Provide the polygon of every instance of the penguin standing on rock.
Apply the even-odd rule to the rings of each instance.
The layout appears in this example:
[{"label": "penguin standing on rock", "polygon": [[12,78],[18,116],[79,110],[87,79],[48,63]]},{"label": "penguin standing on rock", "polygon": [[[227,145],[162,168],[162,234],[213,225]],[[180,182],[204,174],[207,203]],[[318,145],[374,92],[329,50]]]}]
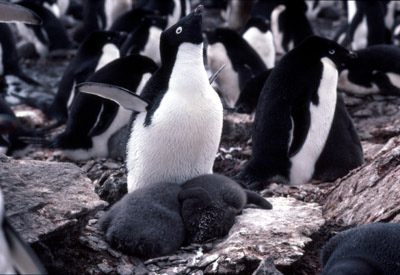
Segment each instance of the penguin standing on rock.
[{"label": "penguin standing on rock", "polygon": [[[121,107],[112,101],[88,94],[78,93],[71,107],[65,131],[54,137],[50,141],[44,142],[44,145],[53,148],[61,149],[66,156],[74,160],[81,160],[88,159],[92,157],[109,157],[112,149],[109,140],[116,132],[129,123],[132,112]],[[117,85],[126,89],[139,93],[151,75],[158,67],[152,60],[146,57],[137,55],[133,55],[114,60],[95,73],[84,83],[89,90],[91,87],[88,83],[92,82],[101,83],[104,85]],[[83,89],[83,86],[78,85],[77,88]]]},{"label": "penguin standing on rock", "polygon": [[364,275],[387,275],[400,274],[400,223],[373,223],[364,225],[341,232],[329,240],[329,241],[323,248],[321,257],[323,270],[321,275],[335,275],[339,274]]},{"label": "penguin standing on rock", "polygon": [[130,135],[127,146],[126,166],[128,173],[128,193],[141,187],[157,182],[175,182],[180,185],[187,180],[200,175],[212,173],[212,169],[218,148],[222,131],[223,111],[221,100],[210,84],[203,61],[203,50],[202,19],[203,6],[200,5],[190,14],[162,33],[160,43],[160,49],[162,64],[147,83],[142,92],[140,98],[123,89],[99,90],[92,92],[116,101],[123,106],[139,112],[134,113],[130,130]]},{"label": "penguin standing on rock", "polygon": [[[247,183],[260,184],[256,181],[279,181],[292,184],[300,184],[308,182],[313,176],[316,164],[326,144],[335,114],[337,99],[337,92],[338,68],[343,66],[356,55],[330,40],[314,36],[307,39],[297,47],[282,58],[278,65],[273,69],[264,86],[258,102],[253,130],[253,146],[252,155],[246,167],[238,176]],[[348,158],[345,147],[341,153],[342,158]],[[339,133],[350,139],[349,133]],[[330,163],[333,167],[336,163]]]}]

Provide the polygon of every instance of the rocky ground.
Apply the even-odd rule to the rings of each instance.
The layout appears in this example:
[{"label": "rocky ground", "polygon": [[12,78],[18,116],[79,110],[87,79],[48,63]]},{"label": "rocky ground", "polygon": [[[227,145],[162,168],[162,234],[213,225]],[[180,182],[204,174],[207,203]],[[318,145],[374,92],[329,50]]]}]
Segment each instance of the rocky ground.
[{"label": "rocky ground", "polygon": [[[253,274],[320,274],[319,253],[324,243],[337,232],[363,223],[380,221],[395,222],[400,220],[399,192],[400,172],[400,98],[377,95],[360,98],[345,94],[345,101],[362,141],[366,163],[342,179],[329,183],[312,181],[308,184],[293,186],[272,183],[261,192],[274,206],[274,210],[267,212],[251,208],[245,209],[227,238],[202,245],[192,245],[181,249],[174,255],[143,261],[135,257],[125,255],[109,247],[96,227],[98,219],[106,208],[106,201],[111,205],[126,192],[126,178],[122,159],[93,159],[73,164],[58,151],[32,148],[18,160],[2,156],[0,160],[0,184],[4,191],[7,204],[7,213],[13,224],[31,244],[51,274]],[[254,116],[225,112],[224,131],[214,171],[232,177],[241,170],[251,154],[251,129]],[[31,87],[12,77],[8,77],[9,91],[47,99],[56,92],[58,82],[71,56],[51,56],[47,60],[24,62],[24,69],[33,77],[43,83],[44,87]],[[15,104],[14,108],[25,124],[32,128],[50,124],[39,111],[20,104],[15,97],[7,96],[9,102]],[[26,207],[22,207],[24,198],[13,197],[17,190],[31,190],[24,199],[38,197],[43,199],[33,200]],[[16,185],[7,185],[15,181]]]}]

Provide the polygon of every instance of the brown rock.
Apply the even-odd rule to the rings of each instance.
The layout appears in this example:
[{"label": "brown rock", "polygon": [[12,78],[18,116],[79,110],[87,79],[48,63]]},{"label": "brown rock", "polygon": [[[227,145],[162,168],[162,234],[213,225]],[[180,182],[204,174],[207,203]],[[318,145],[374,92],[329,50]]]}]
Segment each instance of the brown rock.
[{"label": "brown rock", "polygon": [[328,194],[326,201],[323,206],[324,216],[327,220],[331,219],[345,226],[355,226],[367,223],[376,222],[400,222],[400,136],[392,138],[375,156],[374,160],[351,172],[348,176],[339,180]]},{"label": "brown rock", "polygon": [[61,163],[25,160],[14,160],[10,158],[1,158],[0,163],[0,187],[3,191],[6,210],[6,215],[15,229],[21,234],[24,239],[30,243],[34,243],[40,241],[45,241],[53,237],[63,235],[67,236],[73,229],[78,230],[85,226],[87,221],[92,214],[105,207],[107,203],[100,200],[94,191],[94,186],[88,177],[86,177],[81,169],[72,163]]}]

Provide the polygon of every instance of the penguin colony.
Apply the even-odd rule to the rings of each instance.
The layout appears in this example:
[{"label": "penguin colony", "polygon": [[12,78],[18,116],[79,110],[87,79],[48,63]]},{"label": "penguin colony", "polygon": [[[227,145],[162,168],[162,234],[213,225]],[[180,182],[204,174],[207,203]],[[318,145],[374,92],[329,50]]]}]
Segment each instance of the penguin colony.
[{"label": "penguin colony", "polygon": [[[58,89],[51,103],[16,95],[22,102],[41,109],[48,118],[55,121],[54,127],[65,124],[64,130],[50,137],[43,137],[49,130],[38,131],[24,127],[4,99],[0,98],[0,152],[13,156],[30,144],[60,150],[72,161],[87,160],[93,157],[115,157],[111,152],[111,140],[120,132],[125,133],[120,141],[127,170],[128,193],[105,213],[99,224],[111,246],[122,251],[145,259],[171,254],[186,244],[208,242],[227,235],[237,216],[248,203],[263,209],[272,209],[272,205],[257,193],[249,190],[266,188],[268,183],[303,184],[311,180],[332,181],[344,176],[351,170],[363,164],[364,159],[360,140],[346,108],[341,92],[362,96],[379,93],[393,96],[400,96],[400,63],[400,49],[393,45],[400,34],[394,20],[399,8],[394,1],[352,1],[330,4],[319,1],[249,1],[245,4],[238,1],[206,1],[206,8],[226,9],[226,24],[205,29],[202,24],[204,9],[202,5],[194,7],[190,0],[110,1],[86,0],[82,2],[43,0],[22,0],[16,5],[0,0],[0,39],[0,88],[3,95],[7,93],[6,75],[14,75],[31,85],[42,85],[22,71],[17,52],[29,44],[39,62],[60,51],[72,50],[74,54],[59,82]],[[324,274],[399,274],[400,227],[396,224],[371,224],[343,232],[331,239],[323,249],[321,259]],[[213,174],[213,167],[222,133],[223,108],[240,113],[255,113],[252,135],[252,154],[242,171],[234,177],[239,183],[222,175]],[[338,12],[341,7],[347,11],[347,21],[332,40],[315,35],[310,19],[318,17],[339,18]],[[12,230],[5,219],[1,221],[0,239],[4,239]],[[27,250],[34,272],[44,270],[31,251]],[[0,260],[0,273],[18,270]],[[83,22],[71,32],[64,27],[77,20]],[[9,249],[0,243],[0,257],[9,257]],[[3,202],[0,189],[0,219],[3,215]],[[23,47],[17,47],[15,30]]]}]

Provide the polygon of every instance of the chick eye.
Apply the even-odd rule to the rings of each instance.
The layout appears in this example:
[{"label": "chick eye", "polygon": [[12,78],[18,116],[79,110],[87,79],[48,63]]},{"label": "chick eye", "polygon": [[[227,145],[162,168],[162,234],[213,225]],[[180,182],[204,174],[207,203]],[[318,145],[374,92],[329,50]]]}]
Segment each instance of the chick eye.
[{"label": "chick eye", "polygon": [[329,54],[331,54],[331,55],[335,54],[335,50],[334,49],[330,49],[332,50],[329,50]]},{"label": "chick eye", "polygon": [[176,30],[176,34],[180,34],[182,32],[182,28],[180,25]]}]

